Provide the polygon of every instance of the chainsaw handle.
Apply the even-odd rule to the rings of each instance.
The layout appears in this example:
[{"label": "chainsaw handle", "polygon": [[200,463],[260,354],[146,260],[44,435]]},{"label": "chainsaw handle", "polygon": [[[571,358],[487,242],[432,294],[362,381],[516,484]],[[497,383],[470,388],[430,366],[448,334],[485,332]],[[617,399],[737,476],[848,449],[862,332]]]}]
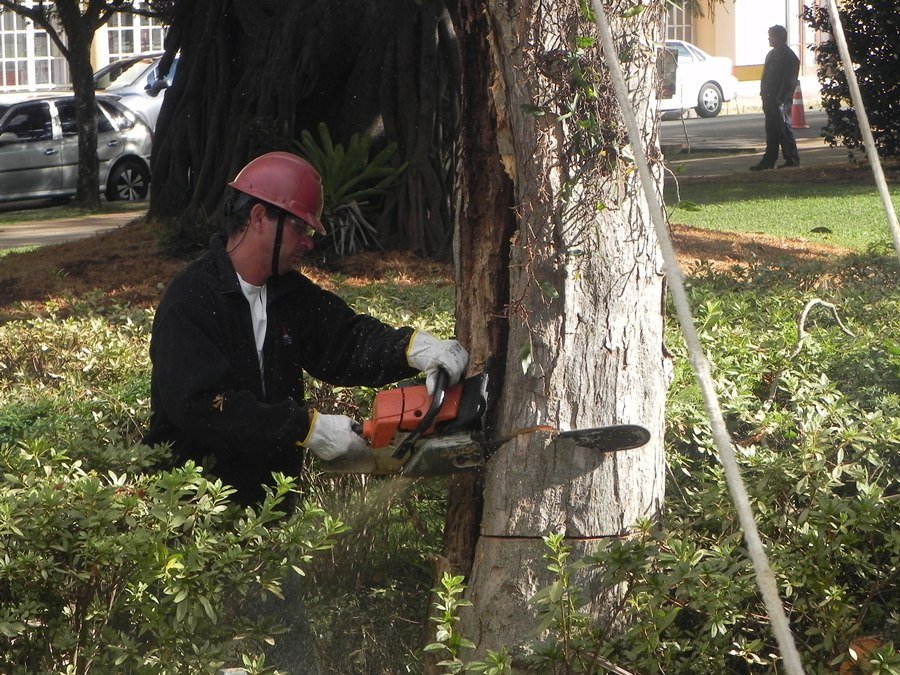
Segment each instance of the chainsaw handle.
[{"label": "chainsaw handle", "polygon": [[428,410],[414,431],[412,431],[394,452],[392,457],[402,459],[409,452],[413,444],[419,437],[423,433],[428,430],[437,416],[443,404],[446,392],[449,386],[450,378],[449,372],[442,368],[438,368],[435,383],[435,388],[432,400]]},{"label": "chainsaw handle", "polygon": [[442,405],[446,391],[449,387],[450,383],[450,375],[448,371],[443,368],[438,368],[436,372],[434,397],[430,408],[426,416],[434,414],[435,416]]}]

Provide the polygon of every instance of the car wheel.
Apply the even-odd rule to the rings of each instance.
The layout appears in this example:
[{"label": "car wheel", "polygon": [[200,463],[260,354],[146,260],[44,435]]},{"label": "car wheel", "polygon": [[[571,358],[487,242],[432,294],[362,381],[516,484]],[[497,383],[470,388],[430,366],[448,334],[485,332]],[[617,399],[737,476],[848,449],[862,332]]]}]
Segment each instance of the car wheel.
[{"label": "car wheel", "polygon": [[719,87],[715,83],[707,82],[701,88],[698,97],[698,104],[695,109],[699,116],[705,118],[709,118],[717,116],[720,112],[722,108],[722,101],[723,95]]},{"label": "car wheel", "polygon": [[126,159],[115,166],[110,174],[107,184],[106,195],[108,201],[132,201],[145,199],[148,193],[150,178],[149,171],[145,164],[136,159]]}]

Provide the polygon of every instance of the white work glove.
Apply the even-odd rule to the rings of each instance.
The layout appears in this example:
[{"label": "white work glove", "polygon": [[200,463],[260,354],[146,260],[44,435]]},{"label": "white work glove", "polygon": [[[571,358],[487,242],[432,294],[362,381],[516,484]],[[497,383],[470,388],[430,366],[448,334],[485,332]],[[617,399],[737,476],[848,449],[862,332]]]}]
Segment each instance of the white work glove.
[{"label": "white work glove", "polygon": [[457,340],[441,340],[423,331],[416,331],[411,338],[407,351],[407,360],[410,366],[426,373],[426,387],[429,394],[433,394],[439,369],[444,369],[449,375],[449,386],[458,382],[468,362],[468,353]]},{"label": "white work glove", "polygon": [[329,461],[341,456],[350,452],[362,452],[368,448],[366,440],[352,429],[354,422],[351,418],[343,415],[326,415],[314,410],[307,438],[299,443],[313,452],[316,456],[325,461]]}]

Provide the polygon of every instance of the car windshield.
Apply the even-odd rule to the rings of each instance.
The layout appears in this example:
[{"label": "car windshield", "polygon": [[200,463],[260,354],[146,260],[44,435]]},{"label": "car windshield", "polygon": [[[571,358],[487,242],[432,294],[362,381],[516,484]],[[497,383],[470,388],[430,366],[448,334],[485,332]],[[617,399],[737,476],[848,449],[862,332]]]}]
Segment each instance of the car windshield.
[{"label": "car windshield", "polygon": [[9,106],[7,105],[0,105],[0,118],[4,117],[3,116],[9,108]]},{"label": "car windshield", "polygon": [[154,63],[155,58],[144,58],[134,62],[130,65],[121,70],[115,69],[111,69],[95,80],[95,88],[98,90],[112,89],[123,86],[127,86],[137,80],[148,67]]}]

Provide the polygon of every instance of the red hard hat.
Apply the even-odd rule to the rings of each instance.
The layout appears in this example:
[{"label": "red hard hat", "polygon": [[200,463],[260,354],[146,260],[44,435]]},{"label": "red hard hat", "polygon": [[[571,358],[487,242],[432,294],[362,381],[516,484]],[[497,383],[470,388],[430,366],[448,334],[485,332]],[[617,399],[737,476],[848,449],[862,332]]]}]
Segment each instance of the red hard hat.
[{"label": "red hard hat", "polygon": [[319,174],[310,163],[296,155],[286,152],[270,152],[254,159],[247,164],[229,185],[231,187],[291,213],[309,224],[321,234],[325,234],[325,230],[320,221],[323,208],[323,190]]}]

